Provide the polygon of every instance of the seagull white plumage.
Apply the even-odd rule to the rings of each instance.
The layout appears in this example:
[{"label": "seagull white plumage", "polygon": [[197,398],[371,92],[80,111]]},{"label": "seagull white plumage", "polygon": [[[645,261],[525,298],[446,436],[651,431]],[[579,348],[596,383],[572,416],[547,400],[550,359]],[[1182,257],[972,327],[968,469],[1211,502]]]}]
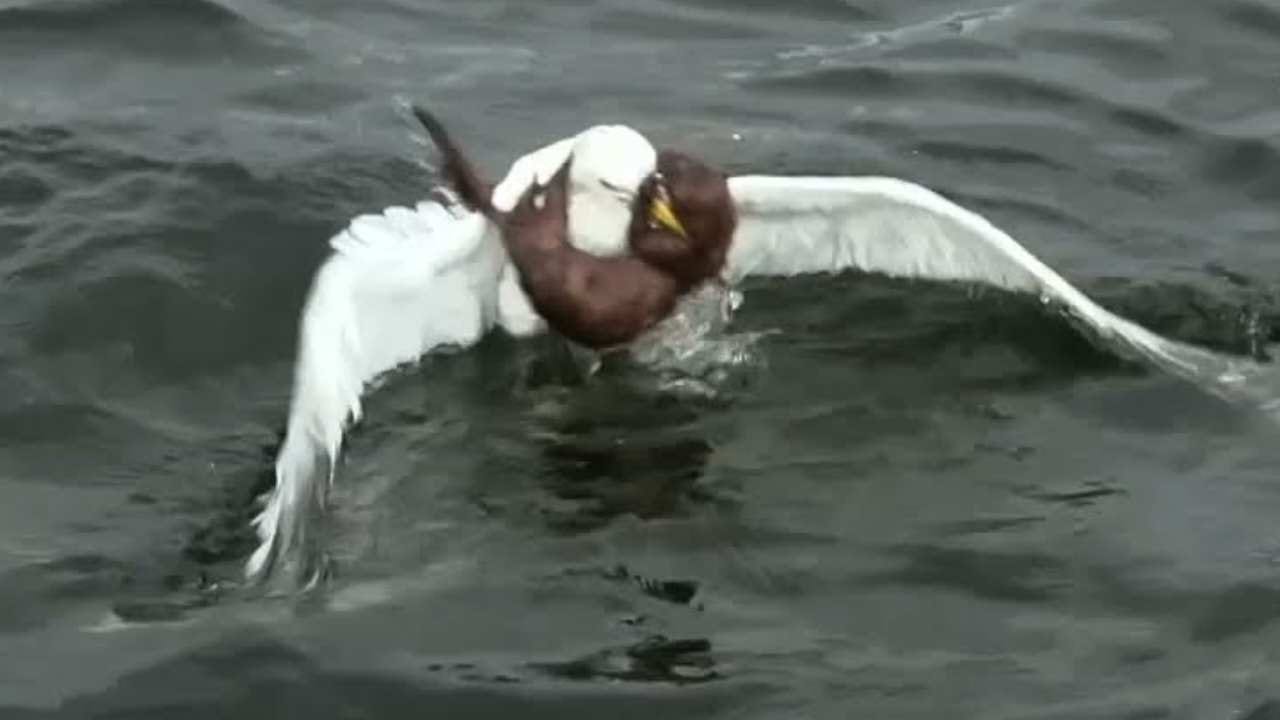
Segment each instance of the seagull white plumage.
[{"label": "seagull white plumage", "polygon": [[[282,569],[293,580],[307,580],[314,571],[304,550],[306,521],[321,504],[333,478],[346,426],[360,418],[362,393],[380,375],[440,347],[469,347],[496,324],[518,337],[541,332],[545,326],[520,286],[492,221],[447,197],[356,218],[330,241],[333,251],[315,275],[302,313],[290,408],[284,439],[275,461],[275,482],[254,522],[260,543],[246,564],[246,575],[257,580]],[[572,154],[575,160],[570,179],[570,231],[572,240],[589,251],[604,254],[624,246],[634,190],[655,167],[656,150],[639,132],[625,126],[608,125],[591,128],[518,159],[492,193],[493,206],[507,212],[533,182],[545,184]]]},{"label": "seagull white plumage", "polygon": [[[301,542],[305,519],[331,479],[346,422],[359,417],[361,392],[378,375],[440,346],[472,344],[495,323],[520,336],[544,327],[520,287],[493,224],[477,213],[426,201],[413,209],[392,208],[379,215],[358,218],[332,241],[334,252],[317,274],[303,316],[288,430],[276,463],[276,485],[256,523],[262,543],[246,565],[249,576],[262,576],[277,558],[290,559]],[[722,277],[730,283],[752,275],[792,275],[856,270],[893,276],[978,283],[1036,295],[1058,307],[1091,336],[1121,353],[1149,362],[1226,395],[1272,404],[1280,397],[1280,379],[1251,359],[1229,357],[1159,336],[1099,306],[986,219],[921,186],[895,178],[737,176],[727,181],[738,218]],[[491,196],[496,209],[507,212],[534,181],[545,183],[572,154],[568,230],[573,245],[600,256],[627,252],[627,230],[635,194],[655,168],[656,151],[638,132],[622,126],[605,126],[556,142],[516,161]]]}]

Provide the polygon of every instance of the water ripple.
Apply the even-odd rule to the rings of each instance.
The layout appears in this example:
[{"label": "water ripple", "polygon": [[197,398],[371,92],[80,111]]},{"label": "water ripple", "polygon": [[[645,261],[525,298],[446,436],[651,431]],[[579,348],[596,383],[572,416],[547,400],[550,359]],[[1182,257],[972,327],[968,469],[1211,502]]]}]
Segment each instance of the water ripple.
[{"label": "water ripple", "polygon": [[111,48],[130,56],[191,60],[232,57],[238,60],[252,58],[261,61],[283,61],[300,55],[270,33],[254,26],[241,15],[211,0],[173,0],[158,4],[142,0],[55,0],[51,2],[25,4],[0,9],[0,40],[10,48],[24,47],[29,43],[63,43]]}]

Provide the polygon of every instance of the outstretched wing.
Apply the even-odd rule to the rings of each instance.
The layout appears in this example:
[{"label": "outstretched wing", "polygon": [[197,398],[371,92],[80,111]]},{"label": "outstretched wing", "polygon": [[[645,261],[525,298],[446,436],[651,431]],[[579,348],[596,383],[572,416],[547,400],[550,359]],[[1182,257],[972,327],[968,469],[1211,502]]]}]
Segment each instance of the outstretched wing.
[{"label": "outstretched wing", "polygon": [[476,342],[495,321],[505,256],[493,226],[481,214],[434,202],[422,202],[414,208],[392,207],[377,215],[360,216],[330,241],[333,252],[317,272],[302,315],[291,405],[285,438],[276,459],[276,483],[255,523],[261,543],[247,563],[246,574],[259,578],[275,566],[288,565],[296,580],[310,574],[303,548],[306,520],[320,504],[330,483],[346,425],[360,417],[362,391],[381,374],[441,346],[466,346]]},{"label": "outstretched wing", "polygon": [[[305,546],[306,522],[324,502],[347,425],[360,418],[362,392],[380,375],[442,346],[467,346],[478,340],[495,322],[515,336],[531,335],[545,330],[545,321],[535,312],[502,245],[497,227],[480,213],[466,210],[450,192],[441,189],[445,202],[425,201],[412,208],[392,207],[377,215],[360,216],[330,241],[333,252],[316,274],[302,316],[291,404],[285,437],[275,461],[276,483],[254,523],[261,542],[246,564],[246,575],[253,580],[278,572],[289,581],[307,580],[313,573]],[[499,211],[507,211],[534,181],[546,182],[569,157],[576,136],[551,144],[516,160],[493,192],[492,202]]]},{"label": "outstretched wing", "polygon": [[985,218],[911,182],[885,177],[797,177],[743,176],[729,178],[729,186],[738,214],[738,227],[729,250],[725,278],[735,281],[749,275],[791,275],[856,269],[890,276],[979,283],[1039,295],[1043,301],[1056,306],[1097,341],[1129,357],[1150,362],[1225,395],[1246,398],[1270,407],[1280,400],[1280,373],[1248,359],[1229,357],[1159,336],[1099,306]]}]

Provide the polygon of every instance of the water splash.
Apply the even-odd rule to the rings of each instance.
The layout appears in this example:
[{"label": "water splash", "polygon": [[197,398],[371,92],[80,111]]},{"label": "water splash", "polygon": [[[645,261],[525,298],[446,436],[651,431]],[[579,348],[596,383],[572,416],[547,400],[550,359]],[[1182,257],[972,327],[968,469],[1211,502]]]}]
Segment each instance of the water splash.
[{"label": "water splash", "polygon": [[657,374],[661,389],[682,393],[712,396],[730,380],[736,370],[757,366],[761,358],[755,350],[758,341],[765,333],[729,333],[728,327],[734,312],[742,305],[742,292],[719,283],[705,283],[683,298],[676,312],[632,343],[628,350],[632,360]]}]

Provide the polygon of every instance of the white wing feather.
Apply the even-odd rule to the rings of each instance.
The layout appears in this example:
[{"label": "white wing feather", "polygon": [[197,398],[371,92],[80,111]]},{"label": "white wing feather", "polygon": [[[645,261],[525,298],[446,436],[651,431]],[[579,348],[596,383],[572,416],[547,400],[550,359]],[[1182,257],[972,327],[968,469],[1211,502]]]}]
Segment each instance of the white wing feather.
[{"label": "white wing feather", "polygon": [[[333,475],[345,428],[360,418],[362,393],[378,376],[444,345],[472,345],[496,322],[515,336],[531,335],[545,330],[545,323],[533,309],[502,246],[497,228],[480,214],[460,210],[456,202],[449,209],[436,202],[422,202],[415,208],[392,207],[379,214],[358,217],[331,241],[333,252],[316,274],[302,315],[292,397],[286,433],[275,463],[276,483],[254,521],[261,542],[246,564],[246,576],[259,580],[285,564],[293,580],[304,580],[311,571],[302,550],[306,520],[321,503]],[[577,135],[551,144],[516,160],[492,195],[494,206],[508,211],[534,180],[545,184],[569,157]]]},{"label": "white wing feather", "polygon": [[415,208],[391,207],[379,215],[360,216],[330,242],[334,252],[316,273],[302,317],[292,399],[285,437],[276,461],[276,484],[255,522],[261,543],[246,565],[247,576],[260,577],[278,563],[293,563],[295,573],[308,572],[299,556],[307,516],[322,500],[333,473],[346,425],[360,419],[362,391],[379,375],[440,346],[474,344],[493,323],[505,256],[492,226],[479,213],[454,212],[434,202],[422,202]]},{"label": "white wing feather", "polygon": [[1054,304],[1099,342],[1134,359],[1145,360],[1224,395],[1252,400],[1274,411],[1280,398],[1280,379],[1272,366],[1219,354],[1162,337],[1099,306],[988,220],[917,184],[886,177],[797,177],[739,176],[728,180],[740,222],[728,255],[725,277],[734,281],[750,275],[791,275],[856,269],[890,276],[979,283],[1039,295],[1044,302]]}]

